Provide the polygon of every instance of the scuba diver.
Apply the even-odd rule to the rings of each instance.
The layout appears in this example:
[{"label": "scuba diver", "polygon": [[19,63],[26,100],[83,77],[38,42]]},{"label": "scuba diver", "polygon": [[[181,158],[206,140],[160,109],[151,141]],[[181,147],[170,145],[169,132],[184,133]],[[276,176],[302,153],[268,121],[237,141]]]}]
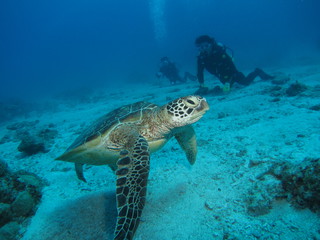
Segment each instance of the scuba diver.
[{"label": "scuba diver", "polygon": [[204,86],[204,70],[206,70],[210,73],[217,77],[220,81],[224,85],[222,89],[218,86],[217,86],[212,90],[210,92],[216,93],[229,92],[232,85],[236,82],[242,85],[248,86],[254,79],[258,76],[263,80],[273,79],[275,77],[265,73],[262,69],[257,68],[246,76],[241,72],[238,71],[233,61],[232,57],[227,52],[227,47],[224,46],[216,42],[214,39],[207,35],[203,35],[196,38],[195,44],[199,51],[199,54],[197,58],[197,75],[200,86],[198,90],[194,93],[200,95],[209,93],[209,88]]},{"label": "scuba diver", "polygon": [[171,85],[175,85],[178,82],[183,83],[187,81],[187,79],[189,79],[193,81],[196,81],[197,77],[187,72],[185,72],[185,74],[183,78],[179,75],[179,71],[175,64],[167,57],[162,57],[160,60],[160,67],[159,71],[156,75],[158,78],[165,77],[170,81]]}]

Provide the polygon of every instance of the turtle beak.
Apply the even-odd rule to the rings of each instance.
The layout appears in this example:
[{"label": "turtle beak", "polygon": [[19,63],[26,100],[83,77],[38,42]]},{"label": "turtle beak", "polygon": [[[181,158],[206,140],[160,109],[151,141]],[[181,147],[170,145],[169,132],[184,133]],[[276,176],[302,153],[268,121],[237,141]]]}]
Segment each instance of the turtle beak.
[{"label": "turtle beak", "polygon": [[203,98],[203,99],[200,103],[198,107],[195,109],[199,112],[203,112],[203,114],[207,112],[210,108],[205,98]]},{"label": "turtle beak", "polygon": [[203,100],[202,100],[197,108],[195,108],[195,113],[192,117],[192,121],[195,122],[202,118],[203,115],[209,110],[209,106],[206,100],[203,97]]}]

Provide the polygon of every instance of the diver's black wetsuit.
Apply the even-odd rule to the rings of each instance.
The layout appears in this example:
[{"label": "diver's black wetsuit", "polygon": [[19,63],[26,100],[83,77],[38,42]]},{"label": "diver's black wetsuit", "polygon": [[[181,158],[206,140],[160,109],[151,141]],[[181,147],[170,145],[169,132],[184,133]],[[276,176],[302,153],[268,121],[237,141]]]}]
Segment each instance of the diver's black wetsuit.
[{"label": "diver's black wetsuit", "polygon": [[162,63],[160,68],[159,71],[164,77],[168,78],[171,84],[176,84],[177,82],[181,82],[183,83],[187,81],[189,79],[193,81],[197,81],[197,77],[188,72],[185,72],[184,77],[181,77],[179,73],[179,71],[175,64],[176,63],[171,62],[168,60],[166,60],[166,64]]},{"label": "diver's black wetsuit", "polygon": [[245,77],[243,73],[242,73],[237,70],[231,57],[227,54],[225,46],[221,46],[214,42],[212,49],[210,53],[203,52],[199,54],[197,62],[197,75],[199,83],[202,84],[204,83],[204,68],[210,73],[217,77],[223,84],[228,83],[231,85],[235,82],[244,85],[249,85],[258,75],[261,79],[265,80],[273,78],[273,77],[267,74],[260,69],[256,69]]}]

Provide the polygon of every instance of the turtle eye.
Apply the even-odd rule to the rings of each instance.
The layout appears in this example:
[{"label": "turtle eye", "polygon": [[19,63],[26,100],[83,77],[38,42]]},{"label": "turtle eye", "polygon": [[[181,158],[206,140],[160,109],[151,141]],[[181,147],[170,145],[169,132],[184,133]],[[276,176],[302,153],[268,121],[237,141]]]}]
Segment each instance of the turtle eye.
[{"label": "turtle eye", "polygon": [[189,99],[187,99],[187,102],[190,104],[195,105],[195,102]]}]

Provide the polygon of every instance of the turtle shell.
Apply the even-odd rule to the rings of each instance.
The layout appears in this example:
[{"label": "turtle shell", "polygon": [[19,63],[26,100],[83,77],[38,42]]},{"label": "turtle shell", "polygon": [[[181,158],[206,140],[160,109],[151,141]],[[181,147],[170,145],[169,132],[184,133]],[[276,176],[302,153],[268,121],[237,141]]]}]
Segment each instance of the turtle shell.
[{"label": "turtle shell", "polygon": [[135,103],[126,105],[118,108],[104,115],[98,119],[96,121],[83,131],[83,133],[77,137],[73,143],[69,147],[66,151],[67,152],[95,139],[105,133],[114,126],[120,123],[127,122],[134,122],[140,119],[141,115],[154,109],[158,107],[157,105],[147,102],[141,101]]}]

